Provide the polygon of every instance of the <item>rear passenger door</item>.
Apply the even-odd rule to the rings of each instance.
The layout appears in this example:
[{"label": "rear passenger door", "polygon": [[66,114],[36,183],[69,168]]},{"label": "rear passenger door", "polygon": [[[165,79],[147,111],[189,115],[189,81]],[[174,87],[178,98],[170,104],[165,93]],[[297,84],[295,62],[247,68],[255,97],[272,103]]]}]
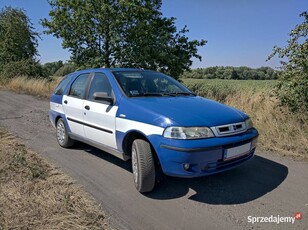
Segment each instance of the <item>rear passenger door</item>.
[{"label": "rear passenger door", "polygon": [[95,73],[89,88],[88,97],[85,101],[83,109],[84,119],[84,124],[85,136],[92,141],[99,143],[112,148],[117,149],[115,133],[115,120],[116,114],[118,107],[107,102],[95,100],[93,94],[96,92],[102,92],[107,93],[108,96],[113,96],[112,88],[107,76],[102,73]]},{"label": "rear passenger door", "polygon": [[85,73],[87,74],[82,74],[78,76],[72,84],[68,93],[68,95],[64,95],[62,101],[63,108],[65,113],[68,124],[71,132],[80,136],[83,137],[85,136],[83,125],[83,106],[88,85],[89,77],[89,73]]}]

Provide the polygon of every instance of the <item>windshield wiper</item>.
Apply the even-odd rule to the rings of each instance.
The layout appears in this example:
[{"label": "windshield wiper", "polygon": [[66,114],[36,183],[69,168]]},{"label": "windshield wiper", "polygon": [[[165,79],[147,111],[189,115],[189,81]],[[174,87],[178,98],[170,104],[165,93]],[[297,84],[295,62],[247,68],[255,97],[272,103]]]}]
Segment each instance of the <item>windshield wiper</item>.
[{"label": "windshield wiper", "polygon": [[172,93],[168,93],[168,95],[173,96],[181,95],[185,95],[198,96],[196,94],[189,92],[170,92]]},{"label": "windshield wiper", "polygon": [[136,97],[153,96],[160,96],[158,97],[168,96],[175,97],[179,95],[187,95],[196,96],[196,94],[187,92],[160,92],[162,93],[158,92],[145,92],[147,93],[142,93],[134,95],[129,96],[132,97]]},{"label": "windshield wiper", "polygon": [[145,93],[142,93],[134,95],[131,95],[131,97],[136,97],[151,96],[169,96],[169,94],[154,92],[149,92]]},{"label": "windshield wiper", "polygon": [[141,94],[141,95],[146,96],[166,96],[162,93],[156,92],[149,92],[145,93]]}]

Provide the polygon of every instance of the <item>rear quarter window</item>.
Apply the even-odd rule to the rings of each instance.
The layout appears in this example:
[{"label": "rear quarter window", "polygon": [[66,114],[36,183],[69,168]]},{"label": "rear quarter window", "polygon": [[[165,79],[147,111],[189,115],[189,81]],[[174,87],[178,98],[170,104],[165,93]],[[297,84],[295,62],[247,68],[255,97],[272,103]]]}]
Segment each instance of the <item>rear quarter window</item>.
[{"label": "rear quarter window", "polygon": [[59,95],[63,95],[65,89],[71,80],[74,75],[69,75],[65,76],[55,89],[54,92],[54,94]]}]

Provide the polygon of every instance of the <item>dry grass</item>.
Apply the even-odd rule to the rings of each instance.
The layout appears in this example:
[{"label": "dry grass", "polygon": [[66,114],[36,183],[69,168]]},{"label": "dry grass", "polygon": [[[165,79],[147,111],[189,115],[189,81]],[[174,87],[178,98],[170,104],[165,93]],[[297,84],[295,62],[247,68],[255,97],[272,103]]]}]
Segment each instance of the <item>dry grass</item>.
[{"label": "dry grass", "polygon": [[94,200],[77,185],[72,180],[72,179],[48,163],[37,154],[28,150],[14,137],[6,132],[4,129],[0,128],[0,229],[103,229],[110,229],[107,222],[104,218],[104,214]]},{"label": "dry grass", "polygon": [[188,87],[201,96],[213,99],[229,105],[246,112],[252,119],[260,134],[259,139],[259,149],[274,151],[282,155],[296,156],[308,159],[308,118],[307,113],[297,113],[299,114],[290,113],[286,107],[279,107],[279,101],[272,96],[272,90],[276,83],[275,81],[233,80],[227,80],[215,79],[211,80],[195,79],[184,79],[184,82]]},{"label": "dry grass", "polygon": [[283,155],[300,156],[298,157],[308,158],[307,151],[308,153],[308,126],[307,117],[303,114],[291,114],[286,107],[278,107],[278,101],[265,92],[259,92],[245,91],[227,97],[225,101],[226,104],[244,111],[251,116],[252,119],[260,134],[259,139],[259,145],[262,149],[275,151]]},{"label": "dry grass", "polygon": [[12,90],[19,93],[24,93],[37,96],[42,96],[48,98],[54,89],[61,79],[62,78],[57,78],[51,81],[47,79],[41,78],[43,79],[31,79],[24,77],[20,76],[22,77],[18,77],[14,78],[10,81],[5,84],[5,88]]}]

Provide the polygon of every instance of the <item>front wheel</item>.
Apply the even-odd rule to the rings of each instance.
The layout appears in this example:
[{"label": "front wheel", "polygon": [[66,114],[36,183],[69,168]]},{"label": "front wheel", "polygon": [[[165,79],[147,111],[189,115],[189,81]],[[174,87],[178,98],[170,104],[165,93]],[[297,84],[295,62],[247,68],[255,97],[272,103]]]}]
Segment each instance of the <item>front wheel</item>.
[{"label": "front wheel", "polygon": [[142,193],[148,192],[152,191],[155,185],[155,166],[151,148],[149,142],[146,141],[141,139],[137,139],[133,142],[132,147],[132,167],[134,183],[137,190]]},{"label": "front wheel", "polygon": [[66,148],[73,146],[74,142],[75,141],[71,139],[68,134],[66,127],[62,118],[60,118],[57,123],[56,129],[57,133],[57,140],[60,146]]}]

